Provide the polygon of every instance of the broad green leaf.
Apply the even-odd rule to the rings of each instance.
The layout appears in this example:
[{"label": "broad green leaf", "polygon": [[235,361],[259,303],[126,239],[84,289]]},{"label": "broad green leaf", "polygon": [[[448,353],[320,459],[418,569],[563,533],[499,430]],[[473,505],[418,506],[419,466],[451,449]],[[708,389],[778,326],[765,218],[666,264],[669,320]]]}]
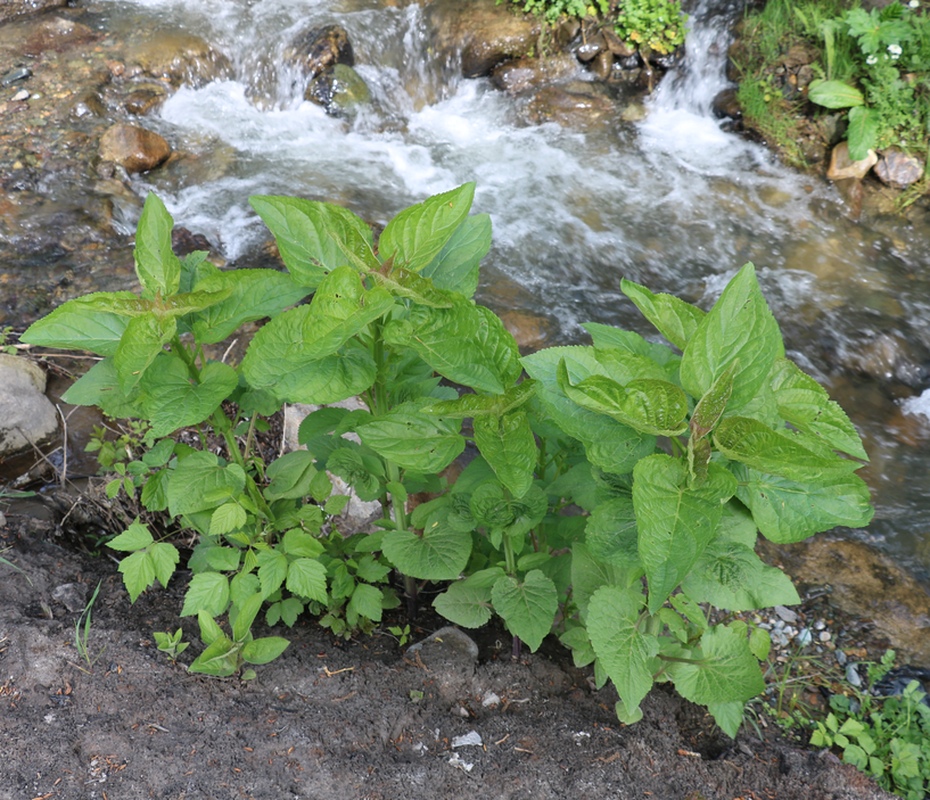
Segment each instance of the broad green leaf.
[{"label": "broad green leaf", "polygon": [[771,386],[779,412],[786,421],[801,431],[818,436],[830,447],[866,461],[868,457],[858,433],[846,414],[838,404],[830,399],[827,393],[816,380],[805,373],[790,360],[780,358],[773,367],[771,378]]},{"label": "broad green leaf", "polygon": [[568,398],[559,386],[558,369],[564,360],[570,382],[577,383],[595,374],[605,375],[605,368],[597,359],[592,347],[551,347],[521,359],[523,365],[529,375],[538,382],[537,395],[549,417],[567,434],[583,443],[589,460],[604,471],[619,474],[629,473],[638,461],[655,450],[655,437],[640,432],[609,417],[584,409]]},{"label": "broad green leaf", "polygon": [[457,292],[467,297],[472,297],[478,287],[480,262],[490,249],[492,238],[492,227],[489,215],[480,214],[467,217],[454,232],[443,248],[435,258],[420,271],[423,276],[431,279],[438,288]]},{"label": "broad green leaf", "polygon": [[559,386],[569,399],[588,410],[608,416],[643,433],[656,436],[676,436],[684,433],[687,428],[688,401],[684,393],[679,387],[662,380],[644,379],[634,380],[623,386],[611,378],[600,375],[593,375],[572,385],[564,360],[558,367]]},{"label": "broad green leaf", "polygon": [[113,356],[130,320],[136,314],[128,314],[121,310],[125,303],[139,302],[139,297],[129,292],[106,293],[100,292],[69,300],[29,327],[20,338],[22,342],[39,346],[62,349],[75,349],[86,350],[101,356]]},{"label": "broad green leaf", "polygon": [[289,563],[285,554],[277,550],[262,550],[258,556],[258,575],[263,596],[267,599],[272,594],[280,588],[288,574],[289,568]]},{"label": "broad green leaf", "polygon": [[383,261],[393,260],[394,264],[418,272],[428,265],[438,256],[454,233],[465,220],[471,208],[475,189],[475,183],[466,183],[458,188],[429,198],[402,211],[389,221],[379,239],[378,246],[379,258]]},{"label": "broad green leaf", "polygon": [[401,267],[395,267],[391,269],[370,273],[371,278],[395,297],[401,297],[412,301],[417,304],[439,308],[451,308],[457,296],[451,292],[437,288],[432,281],[411,270]]},{"label": "broad green leaf", "polygon": [[438,613],[449,621],[467,628],[479,628],[486,624],[492,616],[491,591],[493,585],[504,574],[500,568],[491,568],[474,573],[466,579],[451,583],[446,591],[436,597],[433,602],[433,606]]},{"label": "broad green leaf", "polygon": [[664,375],[656,376],[645,374],[634,374],[629,378],[624,380],[615,375],[613,377],[621,382],[644,377],[668,377],[669,369],[676,369],[681,357],[676,354],[665,344],[651,342],[634,332],[599,323],[588,322],[581,325],[591,336],[595,349],[599,351],[618,352],[637,357],[643,360],[630,363],[650,362],[663,370]]},{"label": "broad green leaf", "polygon": [[268,269],[240,269],[224,272],[211,266],[211,273],[197,283],[197,289],[210,290],[226,289],[230,294],[223,300],[191,316],[191,327],[198,342],[207,343],[221,342],[232,334],[244,323],[275,316],[307,295],[307,288],[297,284],[289,275]]},{"label": "broad green leaf", "polygon": [[167,586],[180,560],[180,556],[175,546],[166,542],[159,542],[151,545],[148,549],[148,553],[155,573],[155,577],[163,587]]},{"label": "broad green leaf", "polygon": [[383,594],[380,589],[369,584],[361,583],[356,586],[347,606],[347,614],[354,613],[375,622],[380,622],[382,618],[383,604]]},{"label": "broad green leaf", "polygon": [[749,643],[750,649],[753,654],[759,661],[763,661],[768,658],[771,648],[771,636],[768,630],[758,627],[752,627],[750,631]]},{"label": "broad green leaf", "polygon": [[764,473],[742,465],[734,465],[733,471],[739,482],[738,497],[751,511],[760,532],[771,541],[778,543],[789,543],[801,541],[818,532],[829,530],[836,526],[863,527],[871,521],[874,511],[871,505],[869,488],[861,478],[848,472],[833,472],[827,481],[813,483],[809,480],[799,481]]},{"label": "broad green leaf", "polygon": [[315,600],[325,604],[327,600],[326,585],[326,569],[323,564],[314,558],[299,557],[289,563],[287,571],[286,587],[291,593],[310,600]]},{"label": "broad green leaf", "polygon": [[249,634],[252,625],[265,599],[259,591],[249,596],[230,612],[232,624],[232,638],[238,642],[245,640]]},{"label": "broad green leaf", "polygon": [[189,672],[212,675],[218,677],[227,677],[233,675],[238,668],[237,657],[237,645],[224,635],[212,642],[195,660],[188,668]]},{"label": "broad green leaf", "polygon": [[229,582],[226,576],[217,572],[204,572],[193,576],[187,590],[181,612],[181,616],[197,615],[200,611],[206,611],[211,617],[216,617],[226,612],[229,604]]},{"label": "broad green leaf", "polygon": [[175,334],[177,329],[177,321],[173,318],[158,318],[151,314],[132,318],[126,327],[121,340],[114,354],[114,364],[122,393],[127,394],[138,384],[144,373]]},{"label": "broad green leaf", "polygon": [[273,346],[264,349],[263,354],[253,356],[251,346],[242,367],[244,374],[249,383],[258,388],[266,389],[284,401],[312,404],[334,403],[362,393],[374,383],[377,375],[377,368],[368,349],[362,344],[349,342],[342,352],[319,360],[307,361],[295,354],[275,355]]},{"label": "broad green leaf", "polygon": [[166,354],[158,354],[143,376],[140,383],[141,394],[140,403],[152,426],[152,434],[157,437],[167,436],[180,428],[198,424],[209,418],[238,386],[238,376],[235,370],[227,364],[214,361],[208,362],[200,371],[199,380],[193,379],[186,364],[177,356]]},{"label": "broad green leaf", "polygon": [[751,548],[719,538],[710,544],[682,582],[682,590],[692,597],[698,598],[718,608],[736,612],[772,607],[776,605],[793,605],[799,603],[800,599],[789,577],[780,570],[763,563]]},{"label": "broad green leaf", "polygon": [[107,546],[113,549],[126,552],[133,552],[139,550],[143,550],[154,542],[154,540],[146,525],[137,519],[123,532],[107,542]]},{"label": "broad green leaf", "polygon": [[732,392],[734,378],[739,363],[735,361],[718,376],[708,391],[701,397],[694,410],[689,424],[691,439],[701,439],[713,430],[723,415]]},{"label": "broad green leaf", "polygon": [[535,439],[525,412],[518,410],[499,417],[479,416],[474,418],[474,432],[475,442],[482,455],[492,468],[500,481],[516,499],[524,496],[532,484],[537,461],[538,452]]},{"label": "broad green leaf", "polygon": [[76,405],[97,406],[107,415],[114,418],[139,417],[143,415],[138,400],[138,391],[131,391],[127,396],[121,389],[113,358],[107,357],[97,363],[65,392],[62,398],[65,402]]},{"label": "broad green leaf", "polygon": [[306,450],[296,450],[275,459],[268,467],[266,471],[266,477],[271,483],[262,491],[267,500],[272,501],[283,499],[297,499],[305,497],[311,494],[310,487],[317,471],[314,465],[314,456]]},{"label": "broad green leaf", "polygon": [[379,267],[372,251],[372,236],[369,227],[359,218],[347,209],[331,204],[290,197],[270,196],[252,196],[249,201],[275,237],[283,261],[293,277],[299,284],[311,289],[316,288],[327,273],[338,267],[348,265],[360,272]]},{"label": "broad green leaf", "polygon": [[531,652],[535,652],[551,629],[558,606],[558,595],[554,582],[539,570],[531,570],[524,578],[522,582],[511,576],[503,576],[494,583],[491,593],[491,598],[495,611],[504,621],[509,632],[518,637],[528,646]]},{"label": "broad green leaf", "polygon": [[[346,481],[354,490],[360,499],[367,502],[378,499],[382,492],[381,474],[383,470],[382,460],[369,451],[367,454],[362,452],[360,447],[351,442],[342,442],[338,448],[331,453],[327,460],[327,470]],[[332,499],[327,503],[326,512],[332,516],[341,512],[328,508]]]},{"label": "broad green leaf", "polygon": [[847,133],[850,161],[860,161],[866,159],[870,151],[877,146],[880,129],[880,120],[877,113],[871,109],[863,107],[851,108],[849,115],[849,122]]},{"label": "broad green leaf", "polygon": [[741,701],[731,701],[729,702],[713,702],[707,704],[708,710],[713,717],[716,723],[726,734],[735,739],[742,724],[745,702]]},{"label": "broad green leaf", "polygon": [[297,619],[304,609],[304,604],[297,598],[293,597],[289,597],[282,600],[269,606],[266,616],[266,623],[270,626],[275,624],[279,620],[289,627],[293,627]]},{"label": "broad green leaf", "polygon": [[134,257],[136,272],[146,296],[153,297],[159,295],[166,297],[177,293],[180,287],[181,263],[172,250],[172,237],[173,221],[163,202],[155,194],[151,193],[146,198],[135,236]]},{"label": "broad green leaf", "polygon": [[242,658],[247,663],[259,665],[268,663],[279,657],[289,645],[289,641],[283,637],[271,636],[257,639],[247,643],[242,649]]},{"label": "broad green leaf", "polygon": [[659,649],[659,642],[656,636],[641,632],[637,626],[642,609],[643,597],[637,586],[624,589],[613,586],[604,586],[596,591],[589,600],[586,623],[588,634],[597,657],[609,676],[628,711],[633,714],[653,686],[653,676],[657,669],[656,655]]},{"label": "broad green leaf", "polygon": [[636,520],[632,498],[628,497],[619,497],[607,500],[598,504],[589,516],[585,530],[585,542],[591,554],[595,559],[620,569],[639,572],[642,568],[638,550],[638,538]]},{"label": "broad green leaf", "polygon": [[520,375],[519,351],[513,338],[496,315],[488,309],[460,299],[453,308],[443,309],[419,306],[412,308],[407,320],[390,323],[385,327],[384,336],[389,344],[412,348],[436,372],[454,382],[462,384],[480,392],[502,394],[514,384]]},{"label": "broad green leaf", "polygon": [[420,413],[412,406],[403,406],[356,428],[363,443],[386,459],[405,469],[428,473],[439,473],[465,449],[465,440],[455,427],[441,419]]},{"label": "broad green leaf", "polygon": [[768,307],[757,282],[753,265],[748,263],[731,280],[712,309],[701,321],[684,350],[680,369],[681,385],[695,398],[702,398],[735,361],[739,363],[728,405],[730,412],[738,410],[752,400],[770,372],[775,360],[784,356],[784,347],[777,322]]},{"label": "broad green leaf", "polygon": [[153,584],[155,577],[155,566],[149,553],[145,550],[135,552],[121,560],[118,569],[123,576],[123,581],[129,595],[132,604],[143,591]]},{"label": "broad green leaf", "polygon": [[713,437],[716,446],[727,458],[744,464],[756,470],[785,478],[811,483],[818,483],[828,480],[835,474],[849,473],[861,466],[856,462],[837,456],[830,451],[815,452],[802,445],[794,435],[773,430],[763,423],[751,418],[733,416],[721,421]]},{"label": "broad green leaf", "polygon": [[811,102],[830,109],[841,109],[864,105],[865,99],[860,90],[842,81],[836,80],[815,80],[810,83],[808,96]]},{"label": "broad green leaf", "polygon": [[660,333],[673,345],[683,351],[687,346],[705,315],[702,310],[672,295],[663,293],[657,294],[631,281],[624,279],[621,283],[621,289]]},{"label": "broad green leaf", "polygon": [[225,637],[223,631],[210,614],[205,611],[200,611],[197,616],[200,636],[204,644],[208,646],[217,640]]},{"label": "broad green leaf", "polygon": [[382,546],[385,557],[391,561],[400,572],[413,578],[431,580],[452,580],[457,579],[467,565],[472,549],[472,538],[470,533],[456,530],[439,522],[435,522],[420,536],[411,531],[389,531],[384,536]]},{"label": "broad green leaf", "polygon": [[[239,567],[241,556],[241,552],[238,548],[223,546],[210,546],[205,549],[204,557],[208,565],[213,571],[222,572],[237,570]],[[217,511],[221,511],[231,505],[238,508],[235,504],[228,504],[225,506],[221,506]],[[236,603],[236,599],[232,597],[233,602]],[[216,513],[215,511],[213,516],[215,519]]]},{"label": "broad green leaf", "polygon": [[617,567],[595,556],[584,542],[577,541],[572,544],[571,578],[573,602],[577,605],[582,620],[586,619],[588,603],[592,595],[603,586],[607,585],[625,588],[642,575],[641,568],[637,571]]},{"label": "broad green leaf", "polygon": [[707,480],[699,486],[689,486],[687,465],[684,461],[662,454],[655,454],[640,461],[634,469],[633,501],[638,527],[638,550],[645,569],[649,587],[649,610],[654,613],[693,567],[717,532],[723,513],[723,504],[737,491],[736,480],[728,470],[714,463],[710,463]]},{"label": "broad green leaf", "polygon": [[765,686],[758,662],[750,651],[745,623],[728,626],[719,625],[705,631],[701,639],[701,656],[695,664],[683,661],[667,662],[666,669],[679,693],[692,702],[704,705],[734,702],[744,703],[764,690]]},{"label": "broad green leaf", "polygon": [[299,557],[316,558],[324,552],[324,547],[322,543],[313,536],[298,529],[293,529],[286,532],[282,541],[282,546],[285,553],[291,556]]},{"label": "broad green leaf", "polygon": [[177,467],[172,471],[168,486],[169,511],[173,517],[214,509],[221,505],[227,500],[242,493],[245,485],[245,477],[241,470],[233,465],[221,466],[217,455],[204,451],[196,451],[179,460]]},{"label": "broad green leaf", "polygon": [[574,665],[579,668],[585,667],[597,659],[585,627],[576,623],[566,622],[566,629],[559,637],[559,641],[571,650]]},{"label": "broad green leaf", "polygon": [[241,506],[234,502],[230,502],[222,505],[215,509],[211,517],[210,530],[210,536],[220,536],[238,529],[245,525],[247,518],[246,512]]},{"label": "broad green leaf", "polygon": [[500,395],[480,395],[468,393],[449,400],[442,400],[428,404],[421,409],[424,413],[435,414],[448,418],[475,418],[483,416],[502,416],[521,407],[532,398],[536,390],[536,382],[528,378]]}]

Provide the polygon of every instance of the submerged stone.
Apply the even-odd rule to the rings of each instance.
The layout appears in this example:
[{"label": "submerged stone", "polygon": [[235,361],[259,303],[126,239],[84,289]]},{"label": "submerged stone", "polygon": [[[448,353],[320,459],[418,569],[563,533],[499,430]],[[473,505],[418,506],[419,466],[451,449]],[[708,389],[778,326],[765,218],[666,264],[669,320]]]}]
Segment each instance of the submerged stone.
[{"label": "submerged stone", "polygon": [[304,95],[304,99],[322,106],[331,114],[337,116],[351,111],[369,102],[371,98],[370,90],[364,80],[352,67],[344,64],[337,64],[331,69],[327,70],[311,81]]},{"label": "submerged stone", "polygon": [[101,137],[99,152],[101,160],[115,162],[131,173],[145,172],[158,166],[168,159],[171,153],[171,147],[163,137],[152,131],[137,126],[120,123],[110,127]]},{"label": "submerged stone", "polygon": [[350,67],[355,65],[354,51],[346,31],[341,25],[329,25],[321,27],[314,27],[300,33],[292,39],[284,52],[284,63],[297,67],[312,80],[339,64]]}]

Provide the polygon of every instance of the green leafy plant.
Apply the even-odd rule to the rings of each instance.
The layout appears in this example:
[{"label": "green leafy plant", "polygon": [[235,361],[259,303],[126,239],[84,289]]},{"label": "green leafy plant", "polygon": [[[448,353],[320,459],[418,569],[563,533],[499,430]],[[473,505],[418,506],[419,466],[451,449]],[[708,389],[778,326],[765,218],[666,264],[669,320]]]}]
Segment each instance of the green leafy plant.
[{"label": "green leafy plant", "polygon": [[619,6],[615,23],[615,30],[618,36],[639,51],[649,54],[653,53],[664,55],[671,53],[684,43],[687,18],[683,15],[679,0],[625,0]]},{"label": "green leafy plant", "polygon": [[168,632],[154,632],[153,635],[158,651],[164,653],[172,662],[176,660],[179,655],[187,649],[189,643],[182,641],[183,632],[179,627],[173,634]]},{"label": "green leafy plant", "polygon": [[[824,720],[817,722],[810,740],[815,747],[837,748],[842,754],[843,760],[872,776],[882,787],[909,800],[921,800],[930,790],[930,707],[926,703],[927,695],[914,679],[899,696],[876,697],[869,692],[854,689],[851,696],[836,694],[831,699],[831,711]],[[894,657],[893,651],[887,651],[880,664],[869,665],[869,678],[872,685],[891,669]]]},{"label": "green leafy plant", "polygon": [[[377,243],[365,222],[339,206],[285,197],[253,197],[250,202],[274,235],[288,274],[248,270],[221,272],[197,254],[178,260],[170,250],[171,220],[158,198],[149,197],[137,232],[136,263],[143,294],[101,293],[70,301],[30,328],[23,339],[39,345],[90,349],[104,358],[65,395],[68,401],[98,405],[111,415],[146,420],[145,452],[126,467],[146,509],[164,511],[195,537],[182,616],[196,616],[205,648],[190,669],[222,677],[275,658],[288,644],[282,636],[253,637],[252,627],[264,607],[266,623],[291,625],[307,611],[338,635],[372,629],[398,600],[389,580],[398,573],[412,615],[422,582],[448,583],[433,607],[453,623],[478,628],[497,615],[514,637],[514,651],[535,650],[555,627],[579,665],[593,664],[598,686],[611,680],[621,697],[616,712],[627,723],[639,718],[641,701],[656,681],[671,681],[686,698],[707,706],[724,730],[735,736],[745,702],[761,690],[768,635],[726,614],[798,601],[788,577],[761,562],[753,551],[758,531],[775,542],[792,542],[837,525],[864,526],[872,515],[867,487],[854,473],[866,455],[850,421],[818,384],[785,358],[780,333],[749,264],[738,272],[709,313],[625,280],[621,287],[671,345],[653,343],[631,332],[589,323],[592,346],[556,347],[523,358],[499,318],[473,301],[480,261],[490,248],[490,219],[470,212],[475,186],[467,184],[406,209],[388,222]],[[126,555],[119,566],[132,602],[154,583],[168,584],[181,558],[176,545],[138,520],[108,544]],[[299,426],[300,449],[265,463],[252,447],[261,416],[277,412],[285,401],[320,405]],[[333,494],[331,475],[344,480],[362,500],[379,500],[383,514],[373,533],[340,532],[337,517],[347,498]],[[208,347],[261,316],[268,317],[237,366],[210,360]],[[478,453],[452,484],[443,475],[470,439]],[[175,430],[194,426],[201,447],[172,440]],[[353,396],[364,402],[357,411],[331,405]]]}]

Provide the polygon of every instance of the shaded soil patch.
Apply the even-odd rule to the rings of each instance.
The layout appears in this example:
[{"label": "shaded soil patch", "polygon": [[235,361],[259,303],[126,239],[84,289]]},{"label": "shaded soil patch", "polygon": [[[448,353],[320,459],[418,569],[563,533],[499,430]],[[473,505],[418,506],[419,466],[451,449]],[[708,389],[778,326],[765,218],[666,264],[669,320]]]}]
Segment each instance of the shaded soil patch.
[{"label": "shaded soil patch", "polygon": [[[612,690],[592,691],[587,671],[575,669],[559,648],[511,660],[509,638],[492,630],[479,632],[480,662],[424,651],[421,658],[407,656],[387,634],[342,643],[309,620],[286,632],[293,643],[278,661],[258,669],[258,679],[249,683],[191,675],[154,649],[152,630],[176,630],[183,583],[143,595],[131,609],[114,562],[78,554],[54,542],[48,523],[10,513],[0,542],[5,558],[21,571],[0,564],[0,722],[5,745],[0,767],[0,798],[121,798],[414,798],[682,798],[826,799],[891,797],[833,756],[743,734],[734,742],[718,731],[703,710],[660,688],[644,702],[645,720],[631,727],[621,727],[614,715]],[[75,622],[99,582],[87,647],[90,665],[74,645]],[[186,639],[196,639],[192,620],[184,620]],[[452,746],[467,735],[479,744]],[[419,628],[414,639],[433,632]]]}]

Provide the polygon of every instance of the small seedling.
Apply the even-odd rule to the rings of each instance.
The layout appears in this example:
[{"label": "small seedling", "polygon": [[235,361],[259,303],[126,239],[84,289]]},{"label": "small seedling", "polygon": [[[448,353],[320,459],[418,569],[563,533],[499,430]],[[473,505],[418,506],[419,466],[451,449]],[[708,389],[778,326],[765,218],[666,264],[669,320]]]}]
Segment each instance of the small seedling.
[{"label": "small seedling", "polygon": [[101,648],[95,656],[90,655],[89,639],[92,625],[92,610],[99,593],[101,582],[98,583],[90,599],[85,606],[75,623],[74,638],[73,642],[76,649],[88,667],[87,671],[91,670],[106,648]]},{"label": "small seedling", "polygon": [[178,628],[174,634],[163,632],[154,632],[153,635],[156,643],[157,649],[161,652],[165,653],[172,662],[176,661],[178,656],[189,646],[189,643],[181,641],[182,633],[182,629]]}]

